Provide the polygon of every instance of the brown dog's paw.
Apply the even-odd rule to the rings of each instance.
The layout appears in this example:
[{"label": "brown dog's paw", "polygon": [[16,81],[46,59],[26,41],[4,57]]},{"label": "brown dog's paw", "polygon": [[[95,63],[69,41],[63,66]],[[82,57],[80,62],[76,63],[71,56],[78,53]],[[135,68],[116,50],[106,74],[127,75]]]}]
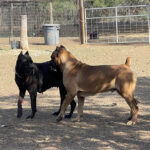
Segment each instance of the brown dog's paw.
[{"label": "brown dog's paw", "polygon": [[127,122],[128,127],[129,126],[132,126],[136,124],[136,122],[131,120]]},{"label": "brown dog's paw", "polygon": [[77,117],[74,119],[71,120],[74,122],[79,122],[83,121],[83,117],[81,116],[82,117]]}]

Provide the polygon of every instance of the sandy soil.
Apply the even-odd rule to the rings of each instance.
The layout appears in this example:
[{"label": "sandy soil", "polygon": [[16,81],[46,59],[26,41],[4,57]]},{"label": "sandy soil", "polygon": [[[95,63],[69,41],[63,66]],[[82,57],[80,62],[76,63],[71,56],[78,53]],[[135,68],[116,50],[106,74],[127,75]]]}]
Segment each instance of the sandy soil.
[{"label": "sandy soil", "polygon": [[[127,126],[126,124],[129,113],[129,108],[125,101],[116,93],[111,93],[111,92],[99,94],[91,97],[87,97],[85,101],[83,122],[75,122],[71,120],[64,119],[61,123],[55,123],[56,117],[51,114],[58,109],[60,101],[58,90],[57,88],[50,89],[44,93],[37,96],[37,107],[38,111],[34,119],[27,120],[26,117],[30,112],[30,100],[27,92],[23,106],[24,113],[21,119],[16,118],[17,107],[18,89],[15,83],[14,78],[15,73],[14,69],[17,57],[21,50],[11,50],[9,45],[7,45],[7,39],[0,39],[1,43],[5,43],[0,45],[0,149],[3,150],[68,150],[103,150],[107,149],[116,150],[132,149],[141,150],[150,150],[150,72],[150,45],[139,44],[121,45],[80,45],[78,38],[61,38],[59,43],[64,45],[75,56],[80,60],[91,65],[110,64],[121,64],[125,62],[127,56],[131,56],[131,67],[137,77],[137,84],[135,93],[135,97],[141,102],[139,106],[140,108],[137,124],[134,126]],[[56,46],[47,46],[43,44],[43,38],[30,38],[30,48],[29,53],[35,62],[43,62],[49,60],[51,54],[55,47]],[[73,116],[74,119],[77,114],[77,109],[76,109]],[[116,105],[112,104],[116,103]]]}]

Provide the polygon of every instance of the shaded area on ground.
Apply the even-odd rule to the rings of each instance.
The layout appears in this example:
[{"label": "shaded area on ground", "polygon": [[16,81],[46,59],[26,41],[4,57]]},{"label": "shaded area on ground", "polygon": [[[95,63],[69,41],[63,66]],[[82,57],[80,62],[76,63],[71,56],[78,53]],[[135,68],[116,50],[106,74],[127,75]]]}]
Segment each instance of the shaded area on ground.
[{"label": "shaded area on ground", "polygon": [[[45,95],[38,95],[38,107],[37,105],[38,112],[33,120],[30,119],[28,120],[24,118],[30,113],[30,102],[28,94],[26,97],[27,107],[23,108],[24,114],[20,120],[16,118],[16,103],[17,95],[4,96],[0,96],[1,107],[0,112],[0,123],[6,125],[6,127],[0,129],[0,149],[10,149],[13,144],[13,149],[38,149],[52,147],[59,149],[63,148],[64,149],[98,149],[100,148],[105,149],[143,149],[149,149],[150,145],[149,141],[150,139],[150,118],[150,114],[139,114],[138,121],[136,125],[131,127],[126,125],[127,118],[129,113],[127,106],[123,109],[118,106],[107,106],[103,105],[104,98],[110,97],[114,100],[113,95],[120,101],[121,97],[114,93],[107,93],[98,95],[93,98],[97,97],[100,104],[96,104],[96,101],[91,107],[93,97],[87,98],[87,101],[85,101],[84,113],[84,117],[83,121],[79,122],[75,122],[71,120],[65,119],[60,123],[55,122],[56,117],[51,114],[58,108],[59,100],[59,95],[50,96],[46,93]],[[149,77],[139,77],[137,80],[136,97],[140,100],[141,104],[141,111],[149,111],[144,109],[144,107],[150,108],[150,102],[147,100],[150,95],[148,92],[150,89],[149,85],[150,79]],[[10,108],[8,109],[2,108],[2,104],[6,102],[11,106],[15,108]],[[39,106],[41,101],[43,106]],[[77,115],[75,111],[74,117]],[[147,93],[145,94],[143,92],[143,91]]]}]

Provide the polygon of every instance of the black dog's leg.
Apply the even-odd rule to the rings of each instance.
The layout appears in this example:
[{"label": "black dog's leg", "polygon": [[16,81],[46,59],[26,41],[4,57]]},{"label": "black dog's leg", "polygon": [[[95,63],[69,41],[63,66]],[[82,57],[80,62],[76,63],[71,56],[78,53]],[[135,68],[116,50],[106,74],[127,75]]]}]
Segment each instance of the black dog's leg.
[{"label": "black dog's leg", "polygon": [[21,118],[23,113],[22,112],[22,102],[24,98],[26,90],[24,88],[20,89],[22,88],[19,88],[19,97],[17,105],[18,105],[17,116],[17,118]]},{"label": "black dog's leg", "polygon": [[[61,107],[63,102],[65,98],[65,96],[67,93],[65,88],[62,84],[59,88],[60,95],[61,99],[60,106],[59,110],[52,115],[58,115],[60,112]],[[69,104],[71,105],[71,109],[69,114],[65,115],[65,118],[71,118],[73,114],[74,110],[76,106],[76,102],[74,100]]]},{"label": "black dog's leg", "polygon": [[31,101],[31,105],[32,111],[31,115],[27,116],[27,119],[32,118],[30,119],[34,118],[35,114],[37,110],[36,109],[36,100],[37,92],[29,92]]},{"label": "black dog's leg", "polygon": [[69,104],[71,105],[71,109],[69,114],[64,116],[66,117],[64,118],[71,118],[73,114],[74,110],[76,106],[76,102],[74,100]]},{"label": "black dog's leg", "polygon": [[57,116],[60,112],[62,104],[66,94],[66,90],[63,89],[63,87],[59,87],[59,91],[61,100],[60,101],[60,105],[59,110],[53,113],[53,115]]}]

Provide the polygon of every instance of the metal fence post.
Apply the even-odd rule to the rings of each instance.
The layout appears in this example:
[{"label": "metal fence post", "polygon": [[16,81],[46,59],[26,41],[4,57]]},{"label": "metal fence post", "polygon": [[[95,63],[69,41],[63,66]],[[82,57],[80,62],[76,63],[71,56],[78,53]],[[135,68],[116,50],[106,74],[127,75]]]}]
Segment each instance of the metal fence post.
[{"label": "metal fence post", "polygon": [[149,39],[149,45],[150,43],[150,7],[149,9],[150,6],[148,6],[148,13],[147,17],[148,21],[148,30],[149,36],[148,34],[149,38],[148,41]]},{"label": "metal fence post", "polygon": [[116,6],[115,11],[116,23],[116,43],[118,43],[118,11]]}]

